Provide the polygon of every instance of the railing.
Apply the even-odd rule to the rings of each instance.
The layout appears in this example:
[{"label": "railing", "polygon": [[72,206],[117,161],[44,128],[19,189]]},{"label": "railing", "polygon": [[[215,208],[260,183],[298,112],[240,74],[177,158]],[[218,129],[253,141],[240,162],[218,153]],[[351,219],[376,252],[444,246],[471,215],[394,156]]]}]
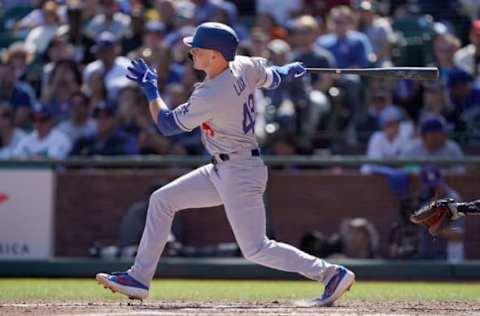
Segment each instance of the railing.
[{"label": "railing", "polygon": [[[204,164],[209,162],[210,158],[207,156],[185,156],[169,155],[165,156],[143,155],[141,156],[116,156],[74,157],[64,160],[38,159],[28,159],[0,160],[0,168],[45,167],[55,167],[78,168],[88,167],[93,168],[135,168],[158,167],[193,167]],[[368,159],[364,156],[267,156],[262,157],[268,166],[299,167],[308,167],[312,168],[329,167],[356,167],[366,164],[370,164],[394,166],[429,165],[445,166],[456,165],[480,165],[480,156],[467,156],[463,159],[432,159],[384,160]]]}]

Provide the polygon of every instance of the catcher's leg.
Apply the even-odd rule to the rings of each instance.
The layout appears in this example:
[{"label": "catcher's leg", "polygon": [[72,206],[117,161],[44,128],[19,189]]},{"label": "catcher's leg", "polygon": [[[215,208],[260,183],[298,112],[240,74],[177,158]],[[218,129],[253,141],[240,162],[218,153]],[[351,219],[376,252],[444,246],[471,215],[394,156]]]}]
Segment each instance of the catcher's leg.
[{"label": "catcher's leg", "polygon": [[249,260],[265,266],[285,271],[300,273],[308,278],[327,284],[325,295],[318,301],[318,305],[328,305],[342,295],[355,282],[353,273],[342,267],[334,265],[306,253],[290,245],[266,238],[266,222],[265,209],[262,197],[265,189],[267,178],[267,169],[260,159],[231,160],[219,166],[219,176],[212,175],[212,179],[224,203],[227,216],[236,239],[244,256]]},{"label": "catcher's leg", "polygon": [[150,199],[145,227],[134,264],[128,272],[115,277],[109,274],[101,274],[97,275],[97,280],[113,290],[134,298],[145,298],[148,294],[148,288],[153,277],[161,254],[167,241],[175,212],[185,209],[192,208],[199,208],[217,206],[222,204],[221,200],[209,177],[213,165],[206,165],[183,176],[166,185],[153,193]]}]

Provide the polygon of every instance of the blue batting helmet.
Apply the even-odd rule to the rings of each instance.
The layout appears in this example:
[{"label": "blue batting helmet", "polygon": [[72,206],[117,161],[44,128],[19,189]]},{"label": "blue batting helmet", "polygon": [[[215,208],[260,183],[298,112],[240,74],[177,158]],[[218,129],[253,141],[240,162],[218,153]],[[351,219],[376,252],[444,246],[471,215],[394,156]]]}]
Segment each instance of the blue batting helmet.
[{"label": "blue batting helmet", "polygon": [[237,47],[239,43],[239,40],[234,30],[225,24],[213,22],[207,22],[201,24],[197,27],[193,36],[184,37],[183,42],[189,47],[209,49],[219,51],[228,62],[234,60]]}]

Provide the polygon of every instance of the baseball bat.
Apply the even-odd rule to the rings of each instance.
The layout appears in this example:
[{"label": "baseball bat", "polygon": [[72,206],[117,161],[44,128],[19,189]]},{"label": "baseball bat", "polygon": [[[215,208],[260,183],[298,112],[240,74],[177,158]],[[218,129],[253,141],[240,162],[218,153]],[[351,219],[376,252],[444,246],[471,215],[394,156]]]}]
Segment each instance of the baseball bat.
[{"label": "baseball bat", "polygon": [[387,67],[385,68],[373,68],[351,69],[318,68],[306,68],[307,71],[314,72],[324,73],[343,74],[354,74],[364,76],[383,78],[405,79],[414,80],[437,80],[439,76],[439,72],[438,68],[434,67]]}]

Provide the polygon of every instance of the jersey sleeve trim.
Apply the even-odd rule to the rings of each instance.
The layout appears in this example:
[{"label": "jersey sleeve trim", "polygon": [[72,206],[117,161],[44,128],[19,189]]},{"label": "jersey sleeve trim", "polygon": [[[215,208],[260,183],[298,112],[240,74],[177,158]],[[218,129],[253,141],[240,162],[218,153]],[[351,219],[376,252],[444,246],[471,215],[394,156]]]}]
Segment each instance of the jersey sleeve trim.
[{"label": "jersey sleeve trim", "polygon": [[261,86],[262,87],[268,89],[274,89],[278,88],[281,82],[281,76],[275,70],[270,67],[265,69],[266,78],[264,82]]}]

